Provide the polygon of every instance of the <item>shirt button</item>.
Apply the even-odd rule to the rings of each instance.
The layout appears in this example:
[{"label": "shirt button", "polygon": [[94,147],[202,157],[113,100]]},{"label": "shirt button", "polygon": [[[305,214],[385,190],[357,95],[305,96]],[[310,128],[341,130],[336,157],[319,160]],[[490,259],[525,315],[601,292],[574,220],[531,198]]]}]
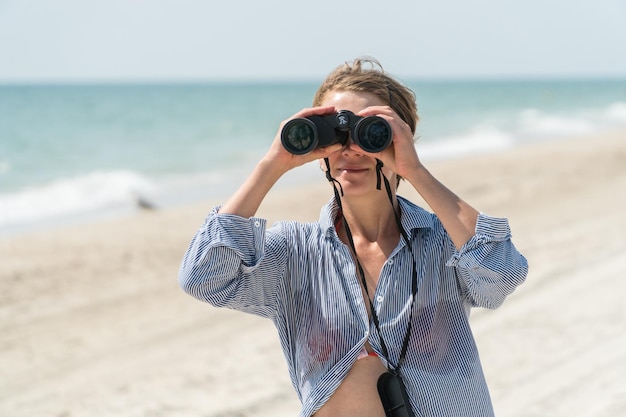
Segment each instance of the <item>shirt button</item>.
[{"label": "shirt button", "polygon": [[384,297],[380,295],[376,297],[376,299],[378,302],[382,302],[384,298]]},{"label": "shirt button", "polygon": [[260,221],[254,221],[254,226],[259,227],[260,225]]},{"label": "shirt button", "polygon": [[390,265],[393,265],[394,261],[391,259],[390,259],[386,262]]}]

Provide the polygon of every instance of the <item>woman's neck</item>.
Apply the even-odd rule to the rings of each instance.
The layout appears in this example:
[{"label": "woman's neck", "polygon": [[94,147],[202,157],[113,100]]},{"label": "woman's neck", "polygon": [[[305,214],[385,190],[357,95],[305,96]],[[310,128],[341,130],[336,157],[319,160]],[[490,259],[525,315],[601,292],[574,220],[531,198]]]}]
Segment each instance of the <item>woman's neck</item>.
[{"label": "woman's neck", "polygon": [[349,226],[353,236],[361,237],[367,241],[373,242],[388,238],[399,238],[400,232],[397,225],[394,210],[397,210],[398,202],[395,195],[392,196],[393,200],[393,207],[388,198],[384,190],[381,193],[381,197],[372,199],[371,195],[366,197],[342,197],[343,214]]}]

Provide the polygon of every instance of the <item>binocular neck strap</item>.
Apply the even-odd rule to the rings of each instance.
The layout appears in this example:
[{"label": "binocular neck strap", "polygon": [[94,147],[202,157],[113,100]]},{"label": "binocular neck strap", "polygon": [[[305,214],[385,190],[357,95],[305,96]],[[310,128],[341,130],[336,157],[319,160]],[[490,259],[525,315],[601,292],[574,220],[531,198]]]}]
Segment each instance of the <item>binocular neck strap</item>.
[{"label": "binocular neck strap", "polygon": [[341,201],[338,194],[337,189],[334,184],[337,184],[339,187],[341,192],[341,196],[345,195],[344,194],[341,184],[341,183],[334,178],[332,177],[330,165],[329,160],[328,158],[324,158],[324,161],[326,166],[326,170],[325,172],[326,178],[329,182],[333,183],[333,188],[334,190],[337,203],[341,210]]},{"label": "binocular neck strap", "polygon": [[[386,189],[388,194],[388,196],[393,206],[393,199],[391,194],[391,190],[387,180],[382,173],[383,162],[380,160],[376,158],[376,174],[377,178],[376,187],[377,190],[381,190],[381,177],[385,178],[386,185]],[[395,214],[395,209],[394,212]]]},{"label": "binocular neck strap", "polygon": [[[405,359],[408,348],[412,325],[412,319],[415,301],[416,301],[418,288],[417,287],[418,280],[417,271],[417,266],[414,255],[411,254],[412,266],[412,298],[409,313],[409,318],[398,362],[394,369],[395,373],[399,372],[400,366]],[[397,226],[405,243],[407,250],[411,251],[412,246],[409,238],[401,223],[401,209],[399,205],[396,211],[390,184],[386,176],[382,172],[383,162],[377,159],[377,189],[380,189],[380,182],[381,176],[384,181],[386,191],[389,198],[395,218]],[[381,340],[381,345],[384,346],[384,342],[380,330],[377,325],[377,330]],[[376,314],[370,299],[370,306],[373,316]],[[366,280],[363,279],[364,285]],[[376,319],[375,324],[378,323]]]},{"label": "binocular neck strap", "polygon": [[[408,343],[410,338],[413,309],[417,293],[417,266],[414,258],[412,255],[412,298],[408,322],[398,363],[394,365],[390,360],[388,349],[380,329],[379,319],[372,302],[367,285],[364,271],[358,257],[351,230],[344,215],[342,219],[350,247],[353,252],[358,275],[361,279],[364,290],[366,294],[372,317],[374,324],[380,338],[382,354],[387,362],[388,368],[391,367],[395,373],[398,373],[401,364],[404,360],[408,349]],[[377,175],[377,189],[381,190],[381,179],[384,180],[386,191],[390,201],[397,225],[409,252],[411,249],[410,241],[401,224],[400,207],[396,211],[390,184],[387,178],[382,172],[383,162],[376,158],[377,163],[376,167]],[[326,177],[329,182],[338,184],[342,195],[333,184],[333,188],[335,195],[335,199],[339,208],[339,213],[343,213],[343,208],[341,198],[344,194],[340,182],[332,177],[328,158],[324,158],[326,166]]]}]

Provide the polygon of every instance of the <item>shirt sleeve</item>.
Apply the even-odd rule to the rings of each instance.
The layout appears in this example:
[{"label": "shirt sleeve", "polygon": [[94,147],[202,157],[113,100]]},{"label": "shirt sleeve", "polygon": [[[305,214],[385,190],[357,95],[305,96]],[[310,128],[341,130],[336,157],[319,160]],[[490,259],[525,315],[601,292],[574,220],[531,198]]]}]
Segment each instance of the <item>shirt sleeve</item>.
[{"label": "shirt sleeve", "polygon": [[278,231],[281,227],[275,226],[272,231],[266,231],[266,220],[259,218],[245,218],[234,215],[218,213],[219,207],[215,207],[208,216],[193,238],[181,262],[178,280],[183,290],[193,297],[217,307],[226,307],[266,317],[272,317],[276,310],[278,288],[285,270],[286,245],[283,237]]},{"label": "shirt sleeve", "polygon": [[511,240],[511,234],[507,218],[495,218],[480,213],[476,227],[475,234],[464,246],[454,253],[447,265],[455,268],[462,293],[472,306],[494,309],[500,306],[508,295],[512,293],[525,279],[528,271],[527,261],[515,247]]}]

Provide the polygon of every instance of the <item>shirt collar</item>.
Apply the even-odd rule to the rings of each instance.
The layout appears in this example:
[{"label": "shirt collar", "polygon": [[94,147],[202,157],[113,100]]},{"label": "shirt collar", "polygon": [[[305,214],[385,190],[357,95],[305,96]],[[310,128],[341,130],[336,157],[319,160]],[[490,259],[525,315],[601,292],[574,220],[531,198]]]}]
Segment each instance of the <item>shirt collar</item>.
[{"label": "shirt collar", "polygon": [[[401,210],[401,222],[405,231],[410,231],[414,229],[427,228],[434,228],[433,214],[429,212],[400,196],[397,196]],[[327,235],[336,234],[334,222],[339,208],[334,196],[327,204],[322,207],[319,221],[322,228]]]}]

